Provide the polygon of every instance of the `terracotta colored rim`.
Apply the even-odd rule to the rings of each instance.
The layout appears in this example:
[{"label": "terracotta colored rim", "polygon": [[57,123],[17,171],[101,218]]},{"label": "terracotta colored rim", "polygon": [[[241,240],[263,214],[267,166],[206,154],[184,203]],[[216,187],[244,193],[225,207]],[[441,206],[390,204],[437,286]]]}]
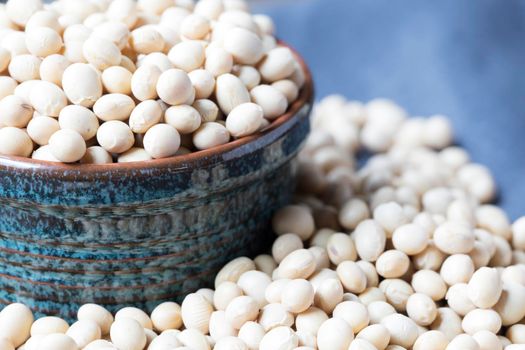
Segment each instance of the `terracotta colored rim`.
[{"label": "terracotta colored rim", "polygon": [[4,156],[0,155],[0,167],[12,167],[21,170],[25,169],[38,170],[42,170],[55,173],[65,173],[73,171],[80,174],[89,174],[94,175],[108,171],[115,172],[127,172],[133,170],[141,170],[165,168],[177,168],[182,166],[185,168],[191,168],[192,164],[220,157],[220,156],[241,146],[253,143],[264,138],[271,133],[289,121],[307,104],[312,102],[313,98],[313,82],[311,74],[306,64],[302,58],[292,47],[279,40],[280,45],[290,48],[303,70],[305,78],[305,82],[303,87],[297,100],[290,105],[286,113],[276,119],[263,131],[259,133],[229,142],[229,143],[205,150],[195,152],[185,155],[147,161],[123,163],[102,164],[98,165],[94,164],[83,165],[59,163],[37,160],[29,158],[13,156]]}]

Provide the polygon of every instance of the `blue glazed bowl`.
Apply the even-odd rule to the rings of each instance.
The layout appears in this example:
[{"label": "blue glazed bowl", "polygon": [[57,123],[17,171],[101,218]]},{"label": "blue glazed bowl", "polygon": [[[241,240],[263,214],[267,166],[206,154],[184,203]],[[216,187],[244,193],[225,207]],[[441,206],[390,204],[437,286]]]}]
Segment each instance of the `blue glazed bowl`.
[{"label": "blue glazed bowl", "polygon": [[307,81],[297,101],[292,104],[286,114],[278,118],[262,133],[236,140],[216,148],[181,156],[144,162],[102,165],[69,165],[12,157],[0,157],[0,304],[23,301],[38,314],[59,315],[67,319],[73,319],[79,306],[89,302],[99,303],[114,311],[126,305],[132,305],[150,310],[162,301],[171,300],[180,301],[184,295],[198,288],[211,285],[215,274],[222,265],[236,256],[256,254],[271,242],[270,218],[273,212],[288,201],[293,189],[294,159],[309,130],[309,118],[313,97],[313,84],[308,70],[301,60]]}]

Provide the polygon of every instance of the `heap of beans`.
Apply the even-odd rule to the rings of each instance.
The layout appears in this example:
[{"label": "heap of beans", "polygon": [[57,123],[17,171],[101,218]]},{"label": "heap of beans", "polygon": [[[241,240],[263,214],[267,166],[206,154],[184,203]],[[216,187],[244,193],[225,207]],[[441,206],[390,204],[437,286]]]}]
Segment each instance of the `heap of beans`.
[{"label": "heap of beans", "polygon": [[[60,318],[49,316],[34,321],[31,311],[23,304],[11,304],[0,312],[0,349],[48,350],[109,349],[134,350],[313,350],[525,350],[525,216],[512,223],[499,207],[488,204],[495,196],[495,184],[489,171],[482,165],[471,163],[465,150],[451,145],[453,137],[449,121],[443,116],[407,119],[405,111],[390,101],[374,100],[365,105],[332,95],[316,106],[312,122],[314,128],[299,158],[298,191],[294,203],[279,210],[273,218],[273,228],[277,236],[270,253],[251,258],[241,257],[226,264],[215,278],[215,289],[202,289],[186,296],[181,305],[173,302],[162,303],[149,315],[137,308],[125,307],[113,315],[100,305],[88,304],[78,309],[78,321],[70,325]],[[356,168],[357,152],[364,149],[374,153],[364,166]]]},{"label": "heap of beans", "polygon": [[290,49],[277,45],[273,23],[267,15],[250,15],[244,0],[202,0],[195,4],[192,0],[58,0],[50,4],[42,4],[41,0],[10,0],[0,8],[0,143],[0,154],[69,163],[103,163],[139,161],[168,157],[211,148],[258,132],[287,110],[289,104],[297,98],[304,81],[303,71]]}]

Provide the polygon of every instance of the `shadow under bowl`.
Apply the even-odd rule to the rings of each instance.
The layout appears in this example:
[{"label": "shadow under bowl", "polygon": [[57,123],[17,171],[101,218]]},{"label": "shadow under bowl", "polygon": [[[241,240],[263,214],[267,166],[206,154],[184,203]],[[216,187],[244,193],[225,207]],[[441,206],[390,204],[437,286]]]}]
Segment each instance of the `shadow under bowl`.
[{"label": "shadow under bowl", "polygon": [[289,201],[294,185],[295,157],[309,130],[309,116],[313,99],[313,85],[310,73],[298,55],[307,80],[298,99],[289,108],[287,113],[272,122],[268,128],[259,134],[239,139],[215,148],[181,156],[144,162],[101,165],[71,165],[32,160],[24,158],[0,156],[0,304],[24,302],[38,315],[58,315],[70,320],[76,318],[76,311],[83,303],[98,303],[113,311],[129,304],[149,311],[162,301],[172,300],[180,302],[184,295],[199,288],[212,285],[214,275],[226,262],[237,256],[257,254],[271,243],[271,214]]}]

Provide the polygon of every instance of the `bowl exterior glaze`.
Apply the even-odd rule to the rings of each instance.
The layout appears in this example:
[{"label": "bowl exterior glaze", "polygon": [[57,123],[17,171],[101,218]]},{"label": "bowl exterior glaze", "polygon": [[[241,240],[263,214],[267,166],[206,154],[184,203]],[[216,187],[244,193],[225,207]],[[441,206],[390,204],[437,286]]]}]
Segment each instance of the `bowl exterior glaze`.
[{"label": "bowl exterior glaze", "polygon": [[150,310],[162,301],[170,300],[181,301],[182,296],[198,288],[212,285],[214,275],[225,262],[237,256],[257,254],[271,242],[270,220],[273,212],[288,201],[293,189],[294,159],[309,130],[309,117],[313,96],[311,80],[309,78],[300,99],[291,106],[288,113],[272,123],[269,129],[259,135],[234,141],[218,150],[203,151],[183,156],[149,162],[98,166],[77,166],[25,160],[12,157],[0,157],[0,304],[23,302],[32,308],[37,315],[59,315],[70,320],[75,318],[78,307],[85,303],[92,302],[104,305],[113,312],[124,306],[131,305]]}]

